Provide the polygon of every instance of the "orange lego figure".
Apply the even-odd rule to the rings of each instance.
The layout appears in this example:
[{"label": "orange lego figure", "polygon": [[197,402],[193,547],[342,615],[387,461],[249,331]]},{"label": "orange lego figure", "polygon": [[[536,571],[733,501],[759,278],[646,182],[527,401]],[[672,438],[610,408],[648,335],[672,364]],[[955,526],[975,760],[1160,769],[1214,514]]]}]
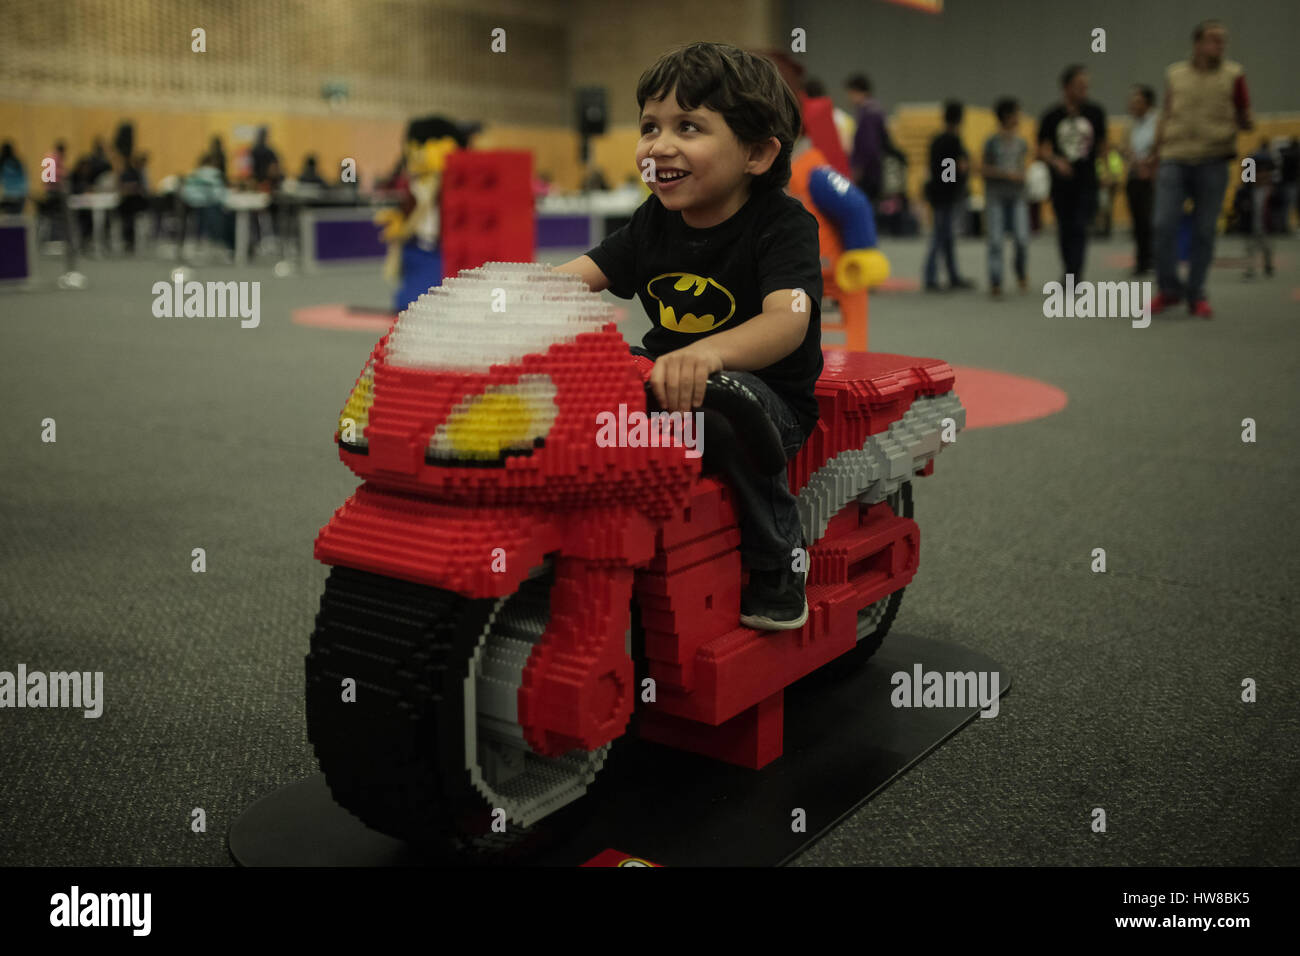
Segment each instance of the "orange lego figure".
[{"label": "orange lego figure", "polygon": [[889,277],[889,262],[878,248],[873,212],[867,196],[842,173],[847,166],[831,116],[831,101],[827,97],[802,98],[804,134],[796,145],[792,161],[792,176],[787,189],[817,218],[825,294],[837,303],[842,319],[838,325],[823,317],[822,329],[843,329],[848,349],[867,351],[868,289]]}]

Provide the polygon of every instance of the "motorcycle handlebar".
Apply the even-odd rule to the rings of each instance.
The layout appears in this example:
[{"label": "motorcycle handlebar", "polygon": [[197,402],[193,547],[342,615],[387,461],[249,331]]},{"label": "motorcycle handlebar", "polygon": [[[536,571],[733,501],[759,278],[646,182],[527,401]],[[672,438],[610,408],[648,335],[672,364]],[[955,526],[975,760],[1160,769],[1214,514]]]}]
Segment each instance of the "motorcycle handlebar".
[{"label": "motorcycle handlebar", "polygon": [[[705,471],[720,470],[710,466],[726,459],[728,450],[739,450],[762,475],[775,475],[786,465],[787,460],[779,432],[756,396],[740,382],[719,371],[710,376],[706,385],[704,399],[698,410],[706,414]],[[653,412],[662,410],[648,382],[645,386],[647,410]]]}]

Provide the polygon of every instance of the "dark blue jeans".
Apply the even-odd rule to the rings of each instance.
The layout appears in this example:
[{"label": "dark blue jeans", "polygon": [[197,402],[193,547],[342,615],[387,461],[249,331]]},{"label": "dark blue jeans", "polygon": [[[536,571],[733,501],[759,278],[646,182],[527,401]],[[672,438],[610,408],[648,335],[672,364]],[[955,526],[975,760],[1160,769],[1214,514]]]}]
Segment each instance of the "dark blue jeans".
[{"label": "dark blue jeans", "polygon": [[1027,205],[1023,196],[1006,197],[990,196],[986,192],[986,211],[988,243],[988,266],[990,285],[997,287],[1001,285],[1003,272],[1003,242],[1005,233],[1010,232],[1014,240],[1014,268],[1018,280],[1025,280],[1027,253],[1029,238],[1029,218]]},{"label": "dark blue jeans", "polygon": [[422,249],[416,241],[412,240],[403,245],[401,263],[402,272],[400,284],[394,298],[394,311],[400,313],[431,288],[440,285],[443,280],[443,266],[441,248],[430,250]]},{"label": "dark blue jeans", "polygon": [[1055,189],[1051,196],[1053,211],[1057,221],[1058,240],[1063,274],[1074,276],[1076,281],[1082,279],[1086,250],[1088,230],[1097,208],[1097,184],[1093,182],[1066,188]]},{"label": "dark blue jeans", "polygon": [[[1161,293],[1195,302],[1204,297],[1204,285],[1207,272],[1212,261],[1217,224],[1228,179],[1228,165],[1223,159],[1196,163],[1161,161],[1156,175],[1154,225],[1154,251],[1158,288]],[[1184,285],[1178,274],[1177,238],[1185,199],[1190,197],[1194,204],[1194,224],[1187,279]]]},{"label": "dark blue jeans", "polygon": [[[723,473],[735,495],[737,516],[741,538],[741,555],[746,567],[752,570],[790,569],[794,559],[792,552],[803,545],[801,525],[795,498],[789,488],[786,468],[771,476],[760,475],[742,457],[738,456],[728,460]],[[753,392],[778,431],[788,460],[798,452],[805,440],[796,415],[787,403],[754,373],[741,371],[725,371],[721,373],[742,384]]]},{"label": "dark blue jeans", "polygon": [[937,285],[938,257],[942,253],[951,283],[957,283],[960,279],[955,258],[954,232],[955,220],[962,203],[941,203],[932,205],[934,221],[932,234],[924,265],[924,281],[927,286]]},{"label": "dark blue jeans", "polygon": [[[789,488],[786,468],[772,476],[760,475],[741,455],[726,459],[721,472],[733,491],[741,540],[741,553],[745,566],[752,570],[773,570],[792,567],[794,550],[803,546],[802,528],[795,498]],[[775,391],[752,372],[728,370],[720,373],[743,385],[753,393],[777,429],[788,461],[794,457],[806,440],[794,411]],[[630,353],[652,359],[656,357],[641,346],[629,346]],[[707,449],[708,437],[705,433],[703,440]]]}]

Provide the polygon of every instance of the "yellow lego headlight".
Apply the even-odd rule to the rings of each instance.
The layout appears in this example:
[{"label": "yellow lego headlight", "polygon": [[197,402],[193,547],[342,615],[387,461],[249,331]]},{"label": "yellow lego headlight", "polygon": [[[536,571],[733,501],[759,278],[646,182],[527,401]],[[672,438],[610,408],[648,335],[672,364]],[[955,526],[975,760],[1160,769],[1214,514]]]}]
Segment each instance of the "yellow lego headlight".
[{"label": "yellow lego headlight", "polygon": [[363,431],[368,423],[369,411],[374,399],[373,391],[374,379],[373,358],[364,367],[340,415],[336,437],[342,444],[363,449],[369,445]]},{"label": "yellow lego headlight", "polygon": [[510,454],[527,453],[542,443],[559,414],[554,400],[558,390],[548,375],[524,375],[514,384],[487,387],[484,392],[465,398],[453,409],[446,422],[437,427],[428,444],[428,455],[435,458],[457,460],[497,461]]}]

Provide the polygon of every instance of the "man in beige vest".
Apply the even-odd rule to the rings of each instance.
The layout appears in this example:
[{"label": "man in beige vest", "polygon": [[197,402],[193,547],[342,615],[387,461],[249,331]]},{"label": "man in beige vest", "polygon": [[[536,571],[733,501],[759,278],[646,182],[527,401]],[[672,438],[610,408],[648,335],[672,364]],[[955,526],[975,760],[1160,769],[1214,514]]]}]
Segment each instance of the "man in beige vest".
[{"label": "man in beige vest", "polygon": [[[1213,316],[1203,288],[1212,258],[1216,229],[1228,178],[1228,162],[1236,158],[1236,132],[1253,128],[1243,66],[1224,58],[1228,32],[1220,21],[1208,20],[1198,24],[1193,35],[1193,54],[1190,60],[1172,64],[1166,71],[1166,94],[1156,136],[1155,155],[1159,161],[1155,189],[1154,238],[1158,292],[1150,306],[1156,314],[1185,299],[1192,314],[1207,318]],[[1177,239],[1185,199],[1194,200],[1194,226],[1187,280],[1181,281],[1178,272]]]}]

